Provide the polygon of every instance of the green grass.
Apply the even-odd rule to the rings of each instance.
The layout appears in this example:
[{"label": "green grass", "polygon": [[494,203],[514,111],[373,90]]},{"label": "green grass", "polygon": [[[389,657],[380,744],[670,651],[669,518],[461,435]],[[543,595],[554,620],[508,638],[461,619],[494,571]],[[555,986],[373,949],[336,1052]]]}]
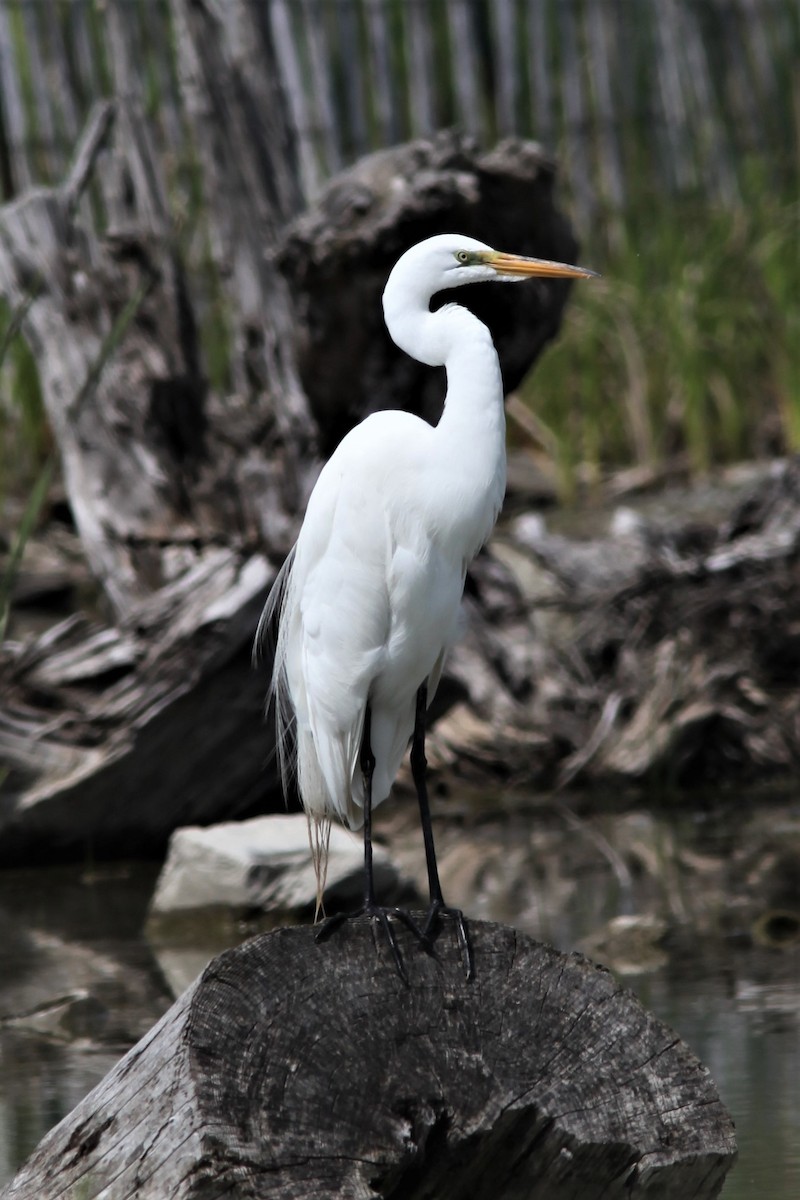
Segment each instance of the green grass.
[{"label": "green grass", "polygon": [[0,528],[7,553],[0,565],[0,643],[5,637],[14,583],[26,544],[36,525],[45,503],[55,467],[54,457],[49,448],[49,437],[35,361],[19,330],[27,303],[14,311],[0,298],[0,500],[9,492],[28,497],[17,530]]},{"label": "green grass", "polygon": [[33,485],[18,529],[6,560],[0,569],[0,643],[4,641],[10,615],[14,585],[27,542],[36,527],[45,504],[55,468],[55,458],[51,455],[43,465]]},{"label": "green grass", "polygon": [[798,207],[756,189],[750,202],[733,211],[712,209],[699,200],[641,203],[611,247],[597,235],[581,254],[581,261],[602,271],[603,279],[575,285],[560,335],[522,386],[521,395],[553,435],[559,477],[566,495],[574,491],[577,468],[581,463],[592,477],[632,463],[655,468],[683,454],[696,472],[737,459],[800,449],[800,367]]},{"label": "green grass", "polygon": [[0,297],[0,499],[10,493],[25,496],[38,476],[47,457],[50,444],[49,429],[43,405],[37,368],[34,357],[18,329],[25,309],[14,310]]}]

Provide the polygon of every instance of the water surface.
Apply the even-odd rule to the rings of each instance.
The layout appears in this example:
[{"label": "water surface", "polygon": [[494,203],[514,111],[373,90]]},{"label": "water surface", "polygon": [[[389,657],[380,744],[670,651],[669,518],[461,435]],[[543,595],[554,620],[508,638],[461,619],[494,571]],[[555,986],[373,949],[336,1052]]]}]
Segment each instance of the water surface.
[{"label": "water surface", "polygon": [[[538,821],[532,836],[530,815],[523,812],[507,818],[450,824],[439,831],[443,879],[451,897],[476,916],[509,922],[566,950],[585,944],[597,959],[608,962],[656,1015],[673,1027],[708,1066],[736,1123],[740,1158],[724,1186],[724,1200],[796,1200],[800,1192],[800,952],[792,938],[774,945],[757,944],[747,932],[750,910],[737,916],[737,897],[715,891],[699,900],[690,886],[698,871],[710,877],[738,853],[725,823],[720,834],[688,818],[628,814],[579,828]],[[0,1185],[10,1178],[49,1128],[68,1113],[169,1006],[174,995],[232,935],[201,936],[181,945],[151,947],[142,931],[157,868],[138,864],[91,872],[76,868],[0,872]],[[800,830],[794,815],[783,810],[771,821],[785,843]],[[635,936],[611,937],[607,921],[633,917]],[[635,869],[620,874],[599,846],[601,838]],[[682,859],[691,866],[679,888],[674,875]],[[638,870],[635,846],[642,860],[661,865]],[[404,837],[394,829],[401,852]]]}]

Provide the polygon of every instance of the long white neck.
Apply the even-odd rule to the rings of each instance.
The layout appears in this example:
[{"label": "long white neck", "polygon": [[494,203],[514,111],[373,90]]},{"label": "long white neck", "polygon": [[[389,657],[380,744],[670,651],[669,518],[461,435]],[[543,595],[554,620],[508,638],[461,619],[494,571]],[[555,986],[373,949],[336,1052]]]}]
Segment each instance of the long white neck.
[{"label": "long white neck", "polygon": [[473,554],[489,532],[501,505],[505,488],[505,422],[502,381],[498,357],[488,329],[478,318],[461,306],[450,304],[433,313],[428,310],[428,296],[422,296],[412,304],[406,287],[395,296],[391,281],[384,294],[384,310],[387,326],[395,343],[412,357],[431,366],[445,365],[447,377],[447,389],[443,414],[435,431],[442,459],[463,477],[465,490],[485,514],[475,514],[476,525],[482,527]]},{"label": "long white neck", "polygon": [[439,425],[443,433],[474,424],[476,433],[492,430],[503,437],[505,430],[502,381],[498,357],[488,330],[480,320],[462,306],[449,304],[435,312],[428,310],[428,296],[413,297],[413,305],[406,289],[396,296],[390,281],[384,294],[384,310],[387,327],[394,342],[414,359],[432,366],[446,366],[447,388],[444,412]]}]

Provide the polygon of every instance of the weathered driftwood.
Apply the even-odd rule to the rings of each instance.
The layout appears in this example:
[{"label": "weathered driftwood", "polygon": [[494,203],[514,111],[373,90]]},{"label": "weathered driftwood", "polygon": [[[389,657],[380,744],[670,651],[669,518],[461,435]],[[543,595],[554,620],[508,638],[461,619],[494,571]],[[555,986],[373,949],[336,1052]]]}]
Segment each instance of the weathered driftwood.
[{"label": "weathered driftwood", "polygon": [[416,1197],[575,1200],[589,1196],[706,1200],[717,1195],[735,1156],[734,1129],[707,1072],[675,1034],[648,1014],[609,974],[580,956],[566,956],[501,926],[472,923],[477,977],[466,981],[452,929],[444,929],[431,956],[399,931],[411,986],[403,986],[381,942],[376,949],[370,924],[361,920],[318,945],[310,928],[285,929],[254,940],[217,958],[154,1028],[42,1143],[2,1196],[9,1200],[208,1198],[232,1194],[242,1198]]},{"label": "weathered driftwood", "polygon": [[[142,853],[162,844],[173,827],[189,822],[208,823],[224,813],[231,818],[253,812],[263,802],[268,738],[263,719],[263,684],[249,664],[252,633],[271,574],[267,562],[257,555],[243,561],[233,550],[217,548],[171,585],[134,609],[128,623],[105,629],[80,616],[70,618],[32,642],[6,648],[7,692],[0,715],[0,754],[9,768],[0,818],[0,861],[72,855],[91,844],[102,853]],[[26,686],[18,691],[11,681],[23,677]]]},{"label": "weathered driftwood", "polygon": [[[264,684],[248,668],[252,630],[275,568],[290,544],[293,522],[316,466],[310,447],[312,427],[286,344],[287,290],[265,250],[300,199],[286,147],[280,97],[260,92],[274,76],[254,5],[231,0],[220,22],[205,6],[175,2],[183,23],[179,45],[188,112],[194,116],[195,150],[216,168],[205,173],[208,229],[230,286],[231,369],[239,391],[223,398],[209,389],[200,335],[204,290],[190,264],[191,231],[166,203],[168,170],[143,115],[142,85],[115,5],[111,13],[117,101],[97,109],[64,187],[30,191],[0,212],[0,286],[11,304],[26,306],[23,327],[38,360],[43,397],[62,459],[67,495],[89,563],[102,588],[109,621],[72,620],[48,632],[41,641],[4,647],[0,741],[5,796],[0,821],[2,856],[79,853],[90,842],[100,853],[159,845],[177,824],[257,811],[269,795],[269,742],[261,717]],[[91,181],[94,204],[80,197]],[[240,35],[247,50],[230,56]]]},{"label": "weathered driftwood", "polygon": [[[725,502],[715,501],[718,514],[701,519],[680,515],[658,521],[620,512],[606,535],[578,541],[550,533],[539,517],[521,516],[493,545],[494,571],[486,564],[476,582],[481,610],[491,618],[471,625],[451,661],[451,676],[461,676],[473,703],[455,705],[434,730],[429,760],[453,773],[483,781],[489,771],[525,785],[562,786],[572,782],[690,787],[743,781],[793,771],[800,760],[800,696],[791,684],[800,663],[797,630],[800,619],[800,459],[778,463]],[[500,691],[485,672],[486,697],[495,688],[493,704],[486,703],[476,683],[487,660],[505,685]]]}]

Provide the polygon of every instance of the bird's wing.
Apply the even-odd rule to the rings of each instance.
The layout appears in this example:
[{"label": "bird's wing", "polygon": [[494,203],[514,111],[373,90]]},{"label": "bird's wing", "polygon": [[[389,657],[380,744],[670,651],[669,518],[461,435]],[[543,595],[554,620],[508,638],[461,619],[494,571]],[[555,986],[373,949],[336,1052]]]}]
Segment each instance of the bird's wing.
[{"label": "bird's wing", "polygon": [[385,510],[371,488],[356,478],[339,478],[338,482],[325,480],[310,504],[298,544],[291,587],[297,640],[287,655],[287,677],[299,728],[307,728],[313,736],[313,747],[333,806],[348,820],[353,775],[357,770],[366,701],[370,685],[378,670],[388,636],[390,613],[387,574],[391,553],[391,541]]},{"label": "bird's wing", "polygon": [[[399,537],[405,544],[422,535],[413,514],[420,465],[418,461],[431,428],[405,412],[374,414],[350,433],[323,469],[311,496],[283,592],[275,601],[281,617],[273,684],[278,702],[279,741],[291,722],[295,725],[298,781],[305,808],[318,813],[333,808],[351,825],[360,824],[358,770],[365,707],[372,681],[378,676],[391,639],[394,578]],[[290,718],[282,724],[280,701],[285,699]]]}]

